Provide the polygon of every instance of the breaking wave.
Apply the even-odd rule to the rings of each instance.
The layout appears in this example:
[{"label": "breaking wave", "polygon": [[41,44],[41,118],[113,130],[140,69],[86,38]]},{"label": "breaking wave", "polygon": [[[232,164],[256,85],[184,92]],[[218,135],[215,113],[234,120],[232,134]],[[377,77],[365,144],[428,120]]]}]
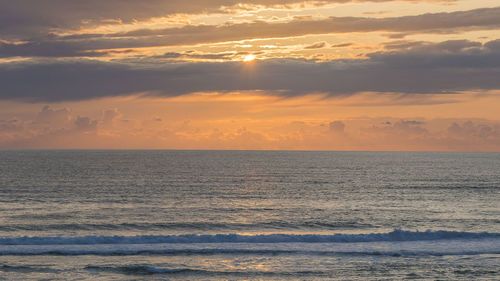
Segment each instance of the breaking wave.
[{"label": "breaking wave", "polygon": [[259,271],[222,271],[208,270],[185,268],[172,268],[156,267],[148,265],[137,265],[115,266],[96,266],[90,265],[84,268],[90,271],[100,271],[118,273],[129,275],[142,275],[167,274],[178,275],[184,274],[210,276],[224,276],[228,275],[239,276],[246,276],[250,275],[257,276],[266,276],[283,275],[302,276],[324,274],[322,271],[307,271],[285,272]]},{"label": "breaking wave", "polygon": [[241,235],[237,234],[226,234],[204,235],[195,234],[177,235],[151,235],[129,236],[92,236],[70,237],[24,237],[0,238],[0,245],[87,245],[110,244],[175,244],[214,243],[347,243],[370,242],[399,241],[419,241],[438,240],[471,239],[500,238],[500,233],[479,232],[437,231],[408,231],[396,229],[391,232],[385,233],[353,234],[337,234],[327,235],[305,234],[300,235],[292,234]]},{"label": "breaking wave", "polygon": [[278,234],[256,235],[221,234],[211,235],[172,235],[140,236],[93,236],[71,237],[26,237],[0,238],[0,255],[98,255],[102,256],[121,255],[217,255],[221,254],[240,255],[298,255],[302,254],[313,255],[372,255],[395,256],[422,255],[461,255],[500,254],[500,233],[481,233],[446,231],[411,231],[395,230],[387,233],[356,234],[310,235]]}]

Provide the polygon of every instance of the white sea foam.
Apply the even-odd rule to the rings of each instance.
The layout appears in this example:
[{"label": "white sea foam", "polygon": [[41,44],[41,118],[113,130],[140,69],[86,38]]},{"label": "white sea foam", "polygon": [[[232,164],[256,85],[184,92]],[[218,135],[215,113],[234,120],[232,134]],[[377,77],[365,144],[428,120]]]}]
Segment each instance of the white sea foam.
[{"label": "white sea foam", "polygon": [[313,234],[298,235],[294,234],[239,235],[237,234],[227,234],[205,235],[194,234],[178,235],[151,235],[129,236],[92,236],[70,237],[24,237],[0,238],[0,245],[82,245],[105,244],[176,244],[180,243],[184,244],[197,243],[344,243],[367,242],[398,241],[421,241],[436,240],[469,239],[500,238],[500,233],[444,231],[406,231],[397,229],[387,233],[347,234],[319,235]]},{"label": "white sea foam", "polygon": [[417,255],[461,255],[500,254],[500,235],[496,233],[479,233],[444,231],[435,231],[415,232],[396,230],[390,233],[374,234],[296,235],[277,234],[252,236],[231,234],[207,235],[151,236],[134,236],[130,237],[112,236],[56,237],[41,237],[1,238],[0,243],[0,255],[128,255],[151,254],[176,255],[185,254],[203,255],[224,254],[256,254],[260,255],[293,254],[334,255],[383,255],[394,256]]}]

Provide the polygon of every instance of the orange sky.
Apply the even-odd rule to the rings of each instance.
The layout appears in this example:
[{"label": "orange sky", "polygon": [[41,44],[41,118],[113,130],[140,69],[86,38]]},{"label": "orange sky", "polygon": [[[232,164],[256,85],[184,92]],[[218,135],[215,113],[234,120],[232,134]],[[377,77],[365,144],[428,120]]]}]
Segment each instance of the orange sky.
[{"label": "orange sky", "polygon": [[499,2],[486,0],[328,1],[266,1],[192,0],[180,1],[146,0],[121,4],[116,0],[101,2],[95,0],[70,3],[60,0],[44,0],[44,8],[35,9],[41,1],[23,0],[0,5],[0,148],[207,149],[362,150],[500,151],[500,16]]}]

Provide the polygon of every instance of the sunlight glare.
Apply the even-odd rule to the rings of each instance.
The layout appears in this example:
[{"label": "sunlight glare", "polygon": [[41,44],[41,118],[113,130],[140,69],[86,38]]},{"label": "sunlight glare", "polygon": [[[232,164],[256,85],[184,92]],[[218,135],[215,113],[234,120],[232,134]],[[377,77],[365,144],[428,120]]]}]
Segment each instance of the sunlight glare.
[{"label": "sunlight glare", "polygon": [[251,55],[247,55],[244,59],[243,61],[245,62],[249,62],[255,60],[256,58],[255,56],[250,54]]}]

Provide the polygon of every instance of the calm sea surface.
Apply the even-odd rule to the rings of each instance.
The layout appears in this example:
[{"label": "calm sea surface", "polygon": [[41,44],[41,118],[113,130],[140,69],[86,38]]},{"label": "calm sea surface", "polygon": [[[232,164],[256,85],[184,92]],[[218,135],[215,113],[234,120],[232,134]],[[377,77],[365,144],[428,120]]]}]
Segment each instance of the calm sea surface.
[{"label": "calm sea surface", "polygon": [[64,151],[0,150],[0,279],[25,280],[53,279],[104,280],[170,279],[191,280],[316,280],[320,279],[375,280],[411,279],[436,280],[498,280],[500,273],[500,153],[336,152],[202,151]]}]

